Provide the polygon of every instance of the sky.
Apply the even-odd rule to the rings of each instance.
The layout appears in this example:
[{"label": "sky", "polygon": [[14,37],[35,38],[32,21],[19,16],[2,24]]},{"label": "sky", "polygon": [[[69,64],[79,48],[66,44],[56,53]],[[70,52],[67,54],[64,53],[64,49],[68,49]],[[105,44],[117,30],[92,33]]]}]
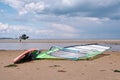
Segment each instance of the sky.
[{"label": "sky", "polygon": [[23,34],[27,34],[31,39],[120,39],[120,0],[0,0],[0,37],[5,37],[18,38],[19,36]]}]

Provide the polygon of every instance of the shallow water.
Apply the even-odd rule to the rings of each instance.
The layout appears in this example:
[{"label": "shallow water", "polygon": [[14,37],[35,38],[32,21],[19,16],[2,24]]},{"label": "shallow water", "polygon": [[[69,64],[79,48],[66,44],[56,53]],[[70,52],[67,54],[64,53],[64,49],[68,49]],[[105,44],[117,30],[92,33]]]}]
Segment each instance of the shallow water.
[{"label": "shallow water", "polygon": [[[73,43],[0,43],[0,50],[23,50],[33,48],[44,49],[48,49],[52,46],[59,46],[64,47],[65,46],[76,45]],[[80,43],[80,45],[81,45],[81,44]]]},{"label": "shallow water", "polygon": [[[62,47],[76,45],[83,45],[88,43],[0,43],[0,50],[24,50],[33,48],[44,49],[48,49],[52,46],[61,46]],[[119,45],[117,44],[106,44],[104,43],[102,44],[102,43],[98,45],[101,45],[111,47],[110,50],[111,51],[120,51],[120,43]]]}]

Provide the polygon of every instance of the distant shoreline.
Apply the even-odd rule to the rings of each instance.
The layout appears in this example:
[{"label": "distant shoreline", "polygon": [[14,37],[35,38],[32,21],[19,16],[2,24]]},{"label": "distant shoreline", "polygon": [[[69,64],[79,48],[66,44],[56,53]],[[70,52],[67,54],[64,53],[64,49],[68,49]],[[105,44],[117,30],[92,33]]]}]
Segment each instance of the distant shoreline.
[{"label": "distant shoreline", "polygon": [[[49,40],[45,39],[47,40],[39,39],[30,39],[26,40],[22,40],[22,43],[107,43],[120,44],[120,40],[55,40],[49,39],[51,40],[47,39]],[[19,40],[20,39],[0,39],[0,43],[20,43]]]}]

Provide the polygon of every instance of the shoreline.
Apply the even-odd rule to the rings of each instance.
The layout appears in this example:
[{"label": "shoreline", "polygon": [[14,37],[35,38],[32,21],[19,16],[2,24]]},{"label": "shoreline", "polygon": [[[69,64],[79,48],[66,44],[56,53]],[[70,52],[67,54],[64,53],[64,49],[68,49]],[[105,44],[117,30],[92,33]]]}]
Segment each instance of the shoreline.
[{"label": "shoreline", "polygon": [[[22,43],[107,43],[120,44],[120,40],[51,40],[53,39],[47,40],[33,39],[29,39],[27,40],[22,40],[21,44]],[[19,40],[20,39],[0,39],[0,43],[20,43]]]},{"label": "shoreline", "polygon": [[67,46],[76,45],[84,45],[88,44],[89,46],[89,44],[98,45],[108,46],[111,47],[112,52],[113,51],[120,51],[119,49],[120,45],[120,40],[29,40],[31,39],[25,40],[20,43],[18,39],[3,39],[5,40],[1,39],[3,40],[0,39],[0,43],[1,47],[0,45],[0,50],[24,50],[32,48],[47,49],[48,49],[52,46],[56,46],[54,45],[63,47]]}]

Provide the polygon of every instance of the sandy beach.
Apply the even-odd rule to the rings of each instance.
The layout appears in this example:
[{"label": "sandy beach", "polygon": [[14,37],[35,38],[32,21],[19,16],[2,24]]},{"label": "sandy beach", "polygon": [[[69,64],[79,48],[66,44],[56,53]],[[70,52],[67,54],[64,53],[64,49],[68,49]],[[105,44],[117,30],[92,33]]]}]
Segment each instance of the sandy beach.
[{"label": "sandy beach", "polygon": [[22,51],[10,50],[1,50],[0,53],[1,54],[0,59],[0,80],[119,80],[120,78],[120,73],[118,72],[113,72],[116,70],[120,70],[120,61],[119,63],[120,56],[120,52],[105,52],[102,54],[96,57],[95,59],[91,60],[81,60],[77,61],[65,60],[37,60],[29,62],[19,64],[18,63],[16,67],[5,67],[6,65],[13,64],[13,59],[24,51],[20,50]]},{"label": "sandy beach", "polygon": [[[76,61],[68,60],[36,60],[29,62],[18,64],[16,66],[10,67],[6,67],[7,65],[12,64],[13,64],[13,59],[15,58],[23,52],[25,51],[23,50],[0,50],[0,80],[120,80],[120,61],[119,63],[120,55],[120,51],[107,51],[91,60],[80,60]],[[119,44],[120,41],[97,41],[97,43],[102,42],[107,42],[113,44]],[[10,40],[12,41],[2,40],[1,43],[6,42],[16,42],[18,41]],[[91,41],[93,42],[87,42],[90,43],[96,43],[96,41]],[[83,41],[78,41],[81,42],[85,42]],[[39,42],[41,42],[42,41],[37,41]],[[32,42],[31,41],[27,41],[30,42]],[[36,41],[32,41],[34,42],[36,42]],[[76,41],[75,43],[77,43]]]}]

